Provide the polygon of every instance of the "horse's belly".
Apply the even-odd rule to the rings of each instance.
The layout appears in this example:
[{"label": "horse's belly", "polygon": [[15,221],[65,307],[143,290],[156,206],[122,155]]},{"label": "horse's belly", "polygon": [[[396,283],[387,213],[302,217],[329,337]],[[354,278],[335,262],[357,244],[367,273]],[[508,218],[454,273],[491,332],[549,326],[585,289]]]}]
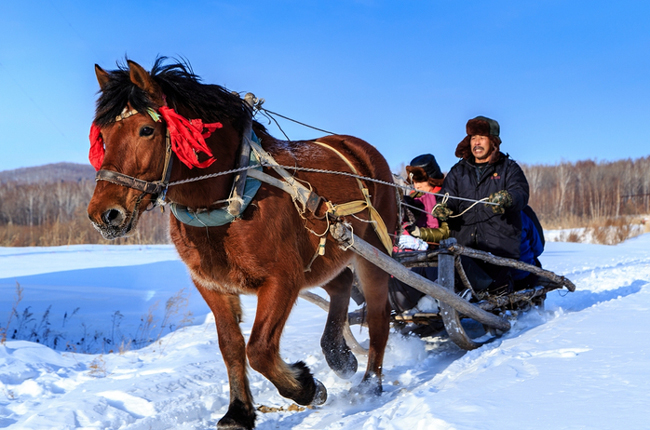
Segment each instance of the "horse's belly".
[{"label": "horse's belly", "polygon": [[212,277],[206,276],[200,272],[189,268],[190,273],[195,283],[208,290],[215,291],[225,294],[246,294],[251,292],[242,287],[241,285],[222,279],[217,280]]}]

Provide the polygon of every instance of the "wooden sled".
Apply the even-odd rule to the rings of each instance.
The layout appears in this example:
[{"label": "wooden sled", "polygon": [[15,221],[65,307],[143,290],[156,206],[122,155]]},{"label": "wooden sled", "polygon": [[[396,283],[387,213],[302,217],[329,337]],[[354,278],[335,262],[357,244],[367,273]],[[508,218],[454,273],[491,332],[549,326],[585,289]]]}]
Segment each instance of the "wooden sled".
[{"label": "wooden sled", "polygon": [[[418,313],[407,315],[394,315],[391,319],[392,325],[423,324],[444,328],[451,340],[462,349],[469,350],[477,348],[484,343],[471,338],[461,323],[462,319],[469,318],[483,325],[487,331],[497,334],[510,330],[510,322],[502,316],[505,312],[525,309],[531,305],[542,303],[548,292],[562,288],[574,292],[576,286],[568,279],[547,270],[512,259],[497,257],[489,253],[458,245],[453,238],[442,241],[439,248],[431,251],[411,252],[397,254],[391,257],[359,238],[343,222],[332,224],[330,232],[340,245],[355,252],[404,283],[438,300],[440,305],[438,313]],[[485,261],[492,264],[524,270],[539,276],[539,281],[534,288],[501,294],[475,292],[463,270],[460,260],[461,255]],[[438,284],[409,270],[413,267],[434,267],[438,267]],[[473,303],[455,293],[455,279],[456,271],[466,289],[473,293]],[[354,338],[348,326],[345,330],[345,337],[348,344],[355,353],[363,353],[363,349]],[[302,292],[301,297],[327,310],[327,301],[312,293]],[[348,321],[350,325],[363,324],[363,311],[356,311],[349,314]]]}]

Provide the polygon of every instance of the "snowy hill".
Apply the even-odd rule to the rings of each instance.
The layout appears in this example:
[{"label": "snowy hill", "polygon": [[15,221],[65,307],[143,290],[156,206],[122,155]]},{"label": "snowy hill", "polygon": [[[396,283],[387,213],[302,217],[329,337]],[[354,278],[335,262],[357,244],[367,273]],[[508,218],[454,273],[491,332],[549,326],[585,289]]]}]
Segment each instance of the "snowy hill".
[{"label": "snowy hill", "polygon": [[71,181],[75,182],[83,180],[94,180],[95,176],[95,171],[93,167],[88,164],[84,164],[61,162],[32,167],[27,167],[9,170],[0,171],[0,183],[14,182],[23,184],[40,183],[54,183],[66,181]]},{"label": "snowy hill", "polygon": [[[570,278],[577,286],[577,292],[555,291],[547,298],[545,311],[534,310],[519,316],[510,332],[472,352],[464,352],[444,338],[424,340],[391,334],[384,369],[384,394],[380,397],[352,403],[347,391],[361,380],[361,370],[349,381],[340,380],[327,366],[318,346],[326,314],[308,302],[298,301],[283,336],[282,353],[287,361],[304,360],[328,389],[329,397],[325,405],[312,409],[293,408],[262,375],[250,370],[251,387],[257,405],[270,407],[271,412],[258,414],[257,429],[644,429],[649,427],[650,329],[650,233],[615,246],[549,242],[541,260],[544,267]],[[21,316],[27,307],[32,320],[23,319],[23,334],[35,332],[40,342],[10,339],[0,347],[0,427],[15,429],[212,429],[229,406],[227,374],[219,351],[214,323],[173,249],[168,246],[79,246],[54,248],[0,248],[0,326],[5,326],[14,303],[17,283],[24,294],[17,307]],[[244,334],[248,335],[255,311],[255,297],[245,297]],[[352,330],[362,343],[368,337],[356,325]],[[127,340],[138,337],[149,346],[141,348]],[[174,312],[166,315],[165,304],[173,297]],[[89,355],[71,351],[85,349],[98,351]],[[99,333],[93,345],[87,336]],[[9,335],[20,321],[12,320]],[[360,357],[360,370],[365,367],[364,357]],[[144,331],[149,314],[149,331]]]}]

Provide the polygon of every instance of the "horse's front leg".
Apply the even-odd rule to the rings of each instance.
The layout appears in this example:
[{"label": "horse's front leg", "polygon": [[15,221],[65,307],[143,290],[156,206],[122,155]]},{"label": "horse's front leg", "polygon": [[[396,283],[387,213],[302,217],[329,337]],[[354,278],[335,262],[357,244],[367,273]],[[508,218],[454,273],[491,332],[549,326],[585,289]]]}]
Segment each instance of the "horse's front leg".
[{"label": "horse's front leg", "polygon": [[238,295],[229,295],[205,288],[195,281],[195,285],[214,314],[218,335],[219,346],[227,369],[230,389],[230,404],[227,412],[218,423],[217,429],[242,430],[249,430],[254,428],[256,415],[253,405],[253,399],[249,386],[246,370],[246,344],[239,325],[242,315],[240,300]]},{"label": "horse's front leg", "polygon": [[344,339],[343,333],[348,317],[348,311],[351,288],[353,283],[353,273],[349,268],[345,268],[339,275],[321,287],[327,292],[330,297],[330,302],[328,316],[324,332],[321,339],[321,347],[328,364],[331,369],[340,377],[344,379],[348,379],[356,373],[358,366],[357,360]]},{"label": "horse's front leg", "polygon": [[295,283],[290,283],[286,276],[282,281],[278,279],[267,279],[264,284],[258,290],[258,301],[255,321],[252,329],[247,348],[247,354],[250,366],[263,375],[275,385],[281,395],[292,400],[301,405],[319,405],[324,403],[327,397],[327,392],[323,384],[314,378],[306,365],[301,361],[290,365],[284,362],[280,356],[279,349],[280,338],[286,322],[299,293],[299,286]]}]

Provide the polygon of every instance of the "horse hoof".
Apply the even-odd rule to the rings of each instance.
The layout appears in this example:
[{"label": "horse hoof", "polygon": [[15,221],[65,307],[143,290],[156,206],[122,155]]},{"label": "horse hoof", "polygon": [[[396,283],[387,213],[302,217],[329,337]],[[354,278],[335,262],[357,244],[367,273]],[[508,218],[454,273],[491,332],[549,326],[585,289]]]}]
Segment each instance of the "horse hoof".
[{"label": "horse hoof", "polygon": [[252,430],[255,426],[256,415],[251,403],[248,405],[236,398],[229,406],[228,412],[221,418],[217,424],[217,429],[224,430]]},{"label": "horse hoof", "polygon": [[254,427],[249,427],[238,423],[231,419],[226,417],[224,417],[218,422],[217,427],[218,430],[252,430],[253,428]]},{"label": "horse hoof", "polygon": [[346,347],[342,348],[328,348],[330,349],[323,348],[323,355],[325,355],[325,362],[326,360],[328,365],[340,379],[350,379],[356,373],[359,366],[359,362],[350,349]]},{"label": "horse hoof", "polygon": [[329,366],[335,373],[339,377],[346,380],[355,375],[358,369],[358,362],[353,353],[349,349],[345,352],[337,354],[324,355]]},{"label": "horse hoof", "polygon": [[358,363],[355,356],[351,354],[351,360],[344,366],[338,369],[332,369],[339,378],[346,380],[352,378],[356,374],[358,367]]},{"label": "horse hoof", "polygon": [[351,401],[354,401],[356,399],[362,399],[366,397],[377,397],[381,396],[383,390],[381,384],[376,376],[362,381],[358,386],[354,387],[350,390]]},{"label": "horse hoof", "polygon": [[327,390],[325,386],[318,380],[314,378],[315,387],[315,391],[314,398],[311,404],[313,406],[317,406],[321,405],[325,403],[327,399]]}]

